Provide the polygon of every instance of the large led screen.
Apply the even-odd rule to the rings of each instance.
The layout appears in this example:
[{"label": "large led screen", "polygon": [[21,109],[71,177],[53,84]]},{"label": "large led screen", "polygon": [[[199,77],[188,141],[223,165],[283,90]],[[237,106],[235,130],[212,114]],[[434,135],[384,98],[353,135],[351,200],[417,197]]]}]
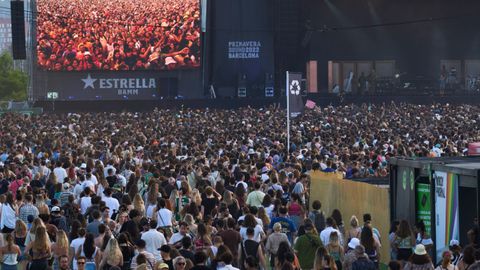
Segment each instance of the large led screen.
[{"label": "large led screen", "polygon": [[200,66],[201,45],[200,40],[200,0],[37,0],[37,63],[39,68],[52,71],[133,70],[171,70],[187,68],[196,68]]}]

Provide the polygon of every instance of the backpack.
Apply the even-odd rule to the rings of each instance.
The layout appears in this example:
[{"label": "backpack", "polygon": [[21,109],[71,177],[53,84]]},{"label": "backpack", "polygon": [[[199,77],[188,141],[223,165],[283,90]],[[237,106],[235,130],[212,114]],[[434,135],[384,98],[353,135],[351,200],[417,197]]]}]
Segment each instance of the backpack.
[{"label": "backpack", "polygon": [[326,220],[323,211],[312,211],[309,216],[309,217],[314,223],[314,225],[317,231],[320,232],[325,229],[326,225]]},{"label": "backpack", "polygon": [[85,265],[85,270],[96,270],[96,266],[95,262],[87,261]]},{"label": "backpack", "polygon": [[353,262],[351,270],[374,270],[376,269],[375,264],[371,261],[365,258],[360,258]]}]

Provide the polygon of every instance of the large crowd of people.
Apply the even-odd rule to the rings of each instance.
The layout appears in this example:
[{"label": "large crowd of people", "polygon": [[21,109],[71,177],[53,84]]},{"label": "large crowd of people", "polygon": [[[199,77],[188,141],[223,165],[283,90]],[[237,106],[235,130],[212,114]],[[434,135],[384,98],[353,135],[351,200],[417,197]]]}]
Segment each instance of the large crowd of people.
[{"label": "large crowd of people", "polygon": [[[414,231],[406,221],[394,223],[390,232],[380,232],[375,226],[375,218],[368,213],[356,213],[345,226],[340,211],[323,212],[321,202],[331,198],[310,198],[309,185],[311,171],[338,172],[349,178],[388,176],[388,160],[394,156],[431,157],[467,155],[468,142],[480,141],[480,107],[474,106],[395,104],[314,108],[292,121],[291,149],[286,150],[285,110],[274,106],[261,109],[214,110],[202,109],[155,110],[147,113],[83,113],[32,115],[4,114],[0,116],[0,228],[3,235],[0,239],[1,269],[76,269],[155,269],[162,270],[271,269],[379,269],[381,245],[390,242],[392,247],[390,269],[433,269],[431,242],[423,224],[416,224]],[[440,269],[457,269],[450,266],[458,263],[459,270],[475,270],[476,245],[480,243],[480,232],[472,231],[472,245],[465,247],[462,257],[459,241],[450,243],[452,252],[445,255]]]},{"label": "large crowd of people", "polygon": [[38,2],[37,29],[37,52],[38,64],[42,69],[57,71],[63,70],[72,71],[99,70],[152,70],[186,68],[193,68],[200,66],[200,11],[199,0],[170,0],[152,1],[146,0],[138,1],[120,0],[112,1],[84,0],[78,1],[42,0]]}]

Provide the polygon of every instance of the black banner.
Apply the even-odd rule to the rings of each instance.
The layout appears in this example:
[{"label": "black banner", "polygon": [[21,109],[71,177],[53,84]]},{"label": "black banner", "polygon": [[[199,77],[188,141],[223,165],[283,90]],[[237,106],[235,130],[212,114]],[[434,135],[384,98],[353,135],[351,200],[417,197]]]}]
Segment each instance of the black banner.
[{"label": "black banner", "polygon": [[[264,87],[266,74],[274,74],[274,51],[273,40],[274,36],[273,25],[273,9],[271,0],[222,0],[214,2],[215,14],[215,22],[213,48],[213,83],[218,87],[230,87],[237,88],[239,84],[247,88],[247,96],[265,95]],[[252,89],[258,89],[257,93],[252,93]],[[240,83],[239,78],[243,78]]]},{"label": "black banner", "polygon": [[302,73],[295,73],[287,72],[287,83],[288,81],[287,94],[288,98],[287,105],[289,108],[290,117],[294,118],[303,113],[304,109],[304,103],[301,95],[302,91],[301,87]]},{"label": "black banner", "polygon": [[[89,72],[63,72],[51,73],[47,73],[48,79],[46,82],[46,92],[58,92],[58,100],[119,100],[123,99],[142,100],[148,100],[155,99],[168,94],[160,91],[161,82],[157,72]],[[37,98],[42,99],[42,95]]]}]

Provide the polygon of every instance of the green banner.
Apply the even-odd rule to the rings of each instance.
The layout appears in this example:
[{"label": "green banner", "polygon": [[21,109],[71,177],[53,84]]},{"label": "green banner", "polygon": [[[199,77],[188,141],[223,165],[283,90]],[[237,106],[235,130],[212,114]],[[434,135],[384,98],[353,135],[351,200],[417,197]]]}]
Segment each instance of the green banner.
[{"label": "green banner", "polygon": [[431,235],[431,203],[430,184],[425,184],[419,183],[417,184],[416,197],[416,216],[417,220],[421,220],[420,219],[424,221],[426,227],[426,231],[428,235]]}]

